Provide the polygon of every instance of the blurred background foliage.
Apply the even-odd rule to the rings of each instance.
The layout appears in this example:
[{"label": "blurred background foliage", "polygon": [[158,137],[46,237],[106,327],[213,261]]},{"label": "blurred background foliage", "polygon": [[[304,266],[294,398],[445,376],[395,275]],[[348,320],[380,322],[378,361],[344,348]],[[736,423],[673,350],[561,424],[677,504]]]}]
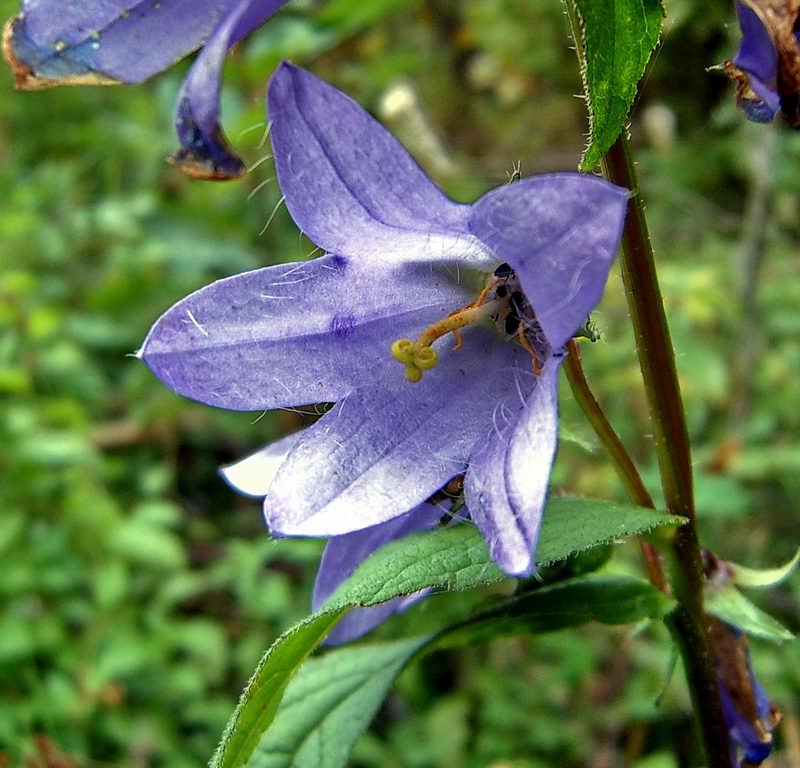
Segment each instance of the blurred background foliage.
[{"label": "blurred background foliage", "polygon": [[[309,0],[291,5],[236,50],[225,70],[224,118],[230,138],[255,168],[243,181],[220,185],[191,182],[163,162],[174,146],[170,113],[185,64],[144,87],[13,93],[7,71],[0,78],[0,766],[170,766],[204,765],[259,655],[281,631],[306,613],[320,542],[267,538],[257,503],[236,497],[216,475],[217,468],[302,423],[303,415],[226,413],[177,398],[132,357],[157,315],[186,293],[224,275],[308,255],[314,246],[301,238],[281,204],[264,136],[263,94],[268,73],[288,56],[345,89],[387,123],[452,197],[468,200],[506,180],[518,162],[524,174],[577,168],[586,124],[575,62],[559,0]],[[727,0],[668,0],[665,36],[631,118],[690,419],[703,539],[719,556],[752,565],[779,564],[799,541],[796,503],[800,495],[800,284],[797,274],[800,233],[800,136],[778,127],[748,125],[734,109],[731,88],[719,73],[704,71],[734,52],[737,32]],[[592,626],[560,635],[508,640],[453,655],[437,654],[406,672],[352,758],[358,768],[622,766],[657,768],[692,765],[692,728],[680,672],[666,685],[672,649],[662,627],[613,630]],[[619,276],[614,274],[596,318],[603,339],[584,348],[585,366],[598,395],[654,489],[658,489],[647,418]],[[553,489],[620,499],[622,489],[565,386],[562,444]],[[752,642],[756,669],[786,717],[771,766],[800,766],[800,650]],[[379,630],[382,637],[399,636],[462,614],[486,594],[433,598]],[[758,602],[797,631],[800,585],[797,579]],[[616,550],[610,568],[636,572],[637,550],[629,545]],[[14,0],[0,0],[3,18],[17,11]]]}]

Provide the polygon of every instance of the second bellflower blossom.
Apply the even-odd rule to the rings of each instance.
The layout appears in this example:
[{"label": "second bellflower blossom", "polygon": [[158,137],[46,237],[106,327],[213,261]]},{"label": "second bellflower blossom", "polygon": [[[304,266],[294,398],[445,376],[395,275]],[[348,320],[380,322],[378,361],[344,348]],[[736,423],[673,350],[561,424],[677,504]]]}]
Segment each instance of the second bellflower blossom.
[{"label": "second bellflower blossom", "polygon": [[268,99],[278,180],[296,225],[326,253],[311,261],[271,266],[216,282],[179,302],[156,321],[139,354],[165,385],[186,396],[223,408],[257,410],[331,401],[335,406],[296,439],[275,474],[264,502],[265,519],[275,536],[342,536],[398,521],[391,538],[406,532],[409,518],[452,479],[464,475],[464,497],[469,516],[484,534],[493,558],[510,575],[530,574],[557,438],[557,376],[565,344],[601,297],[620,238],[629,193],[595,176],[552,173],[496,188],[470,206],[449,200],[424,174],[395,138],[346,95],[301,69],[283,63],[271,80]]},{"label": "second bellflower blossom", "polygon": [[104,85],[140,82],[169,67],[197,48],[203,47],[183,83],[176,106],[175,127],[182,147],[172,159],[176,166],[191,176],[208,179],[227,179],[242,175],[246,168],[226,140],[219,123],[220,79],[227,50],[280,9],[288,0],[84,0],[69,3],[61,0],[22,0],[22,12],[8,22],[3,35],[3,51],[15,77],[17,88],[31,90],[75,84]]},{"label": "second bellflower blossom", "polygon": [[726,73],[736,84],[736,102],[749,119],[759,122],[770,122],[778,111],[782,111],[790,123],[796,127],[800,126],[800,46],[796,27],[800,10],[800,0],[737,0],[735,4],[742,35],[739,50],[732,61],[726,61],[723,66]]}]

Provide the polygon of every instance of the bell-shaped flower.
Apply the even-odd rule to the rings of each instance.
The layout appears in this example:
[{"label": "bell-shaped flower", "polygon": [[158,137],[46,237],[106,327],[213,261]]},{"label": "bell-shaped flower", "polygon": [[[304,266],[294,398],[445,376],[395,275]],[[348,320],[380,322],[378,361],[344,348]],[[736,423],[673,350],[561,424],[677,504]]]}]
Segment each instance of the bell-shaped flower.
[{"label": "bell-shaped flower", "polygon": [[726,73],[736,84],[737,104],[750,119],[759,122],[770,122],[780,109],[795,127],[800,126],[800,48],[796,26],[800,9],[800,0],[737,0],[735,4],[742,35],[739,49],[733,60],[724,62],[723,67]]},{"label": "bell-shaped flower", "polygon": [[32,90],[68,84],[108,85],[140,82],[169,67],[199,47],[203,47],[183,83],[176,106],[175,126],[182,147],[171,160],[183,171],[197,178],[224,179],[241,176],[246,168],[227,142],[219,123],[220,79],[226,51],[282,7],[288,0],[123,0],[84,0],[66,3],[61,0],[23,0],[21,12],[7,23],[3,37],[3,51],[15,77],[17,88]]},{"label": "bell-shaped flower", "polygon": [[281,536],[341,536],[387,524],[421,507],[454,478],[464,475],[464,497],[470,519],[483,532],[493,558],[510,575],[530,574],[557,438],[557,376],[565,344],[601,297],[620,238],[629,193],[594,176],[565,173],[529,178],[494,189],[470,206],[449,200],[425,175],[394,137],[347,96],[302,69],[283,63],[272,78],[268,97],[276,171],[288,208],[299,228],[326,253],[310,261],[272,266],[218,281],[180,301],[155,323],[139,354],[156,375],[175,392],[224,409],[259,410],[322,402],[336,404],[296,440],[277,471],[263,505],[270,531]]}]

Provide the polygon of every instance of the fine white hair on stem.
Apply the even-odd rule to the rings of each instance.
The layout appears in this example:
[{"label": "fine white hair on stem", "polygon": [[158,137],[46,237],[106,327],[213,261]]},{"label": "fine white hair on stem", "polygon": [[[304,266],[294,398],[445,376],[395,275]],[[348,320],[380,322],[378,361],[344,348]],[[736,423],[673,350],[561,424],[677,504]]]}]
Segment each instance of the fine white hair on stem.
[{"label": "fine white hair on stem", "polygon": [[263,236],[277,213],[277,212],[280,207],[285,201],[285,196],[281,196],[281,197],[276,204],[273,210],[264,226],[259,233],[259,236]]}]

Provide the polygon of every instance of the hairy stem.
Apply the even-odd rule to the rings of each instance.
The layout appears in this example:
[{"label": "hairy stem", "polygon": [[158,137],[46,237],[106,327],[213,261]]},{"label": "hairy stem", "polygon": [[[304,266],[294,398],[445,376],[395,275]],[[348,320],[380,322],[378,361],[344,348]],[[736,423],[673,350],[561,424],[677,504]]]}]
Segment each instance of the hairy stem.
[{"label": "hairy stem", "polygon": [[691,456],[688,433],[675,364],[675,358],[659,285],[653,252],[634,165],[630,155],[627,137],[624,133],[608,151],[602,163],[604,176],[609,180],[633,191],[623,233],[622,275],[637,343],[637,349],[649,407],[667,511],[687,518],[688,522],[677,529],[672,546],[671,588],[680,605],[669,618],[668,625],[680,648],[709,768],[732,768],[727,728],[724,721],[716,672],[709,648],[703,602],[704,577],[695,520]]},{"label": "hairy stem", "polygon": [[[623,132],[605,155],[601,164],[604,178],[632,191],[623,232],[622,249],[622,273],[649,409],[664,496],[668,511],[687,518],[687,523],[677,529],[671,548],[671,589],[679,605],[666,622],[679,647],[707,761],[709,768],[733,768],[728,734],[723,715],[715,666],[710,652],[703,601],[704,577],[695,519],[690,443],[672,346],[636,171],[629,149],[627,131]],[[586,72],[581,22],[574,0],[565,0],[582,75]]]},{"label": "hairy stem", "polygon": [[[583,370],[580,349],[574,339],[567,343],[568,353],[564,367],[573,395],[593,429],[600,439],[609,455],[628,496],[633,503],[644,507],[655,508],[654,503],[623,443],[606,417],[599,403],[592,392]],[[640,545],[649,580],[661,591],[667,593],[668,589],[658,553],[653,545],[640,539]]]}]

